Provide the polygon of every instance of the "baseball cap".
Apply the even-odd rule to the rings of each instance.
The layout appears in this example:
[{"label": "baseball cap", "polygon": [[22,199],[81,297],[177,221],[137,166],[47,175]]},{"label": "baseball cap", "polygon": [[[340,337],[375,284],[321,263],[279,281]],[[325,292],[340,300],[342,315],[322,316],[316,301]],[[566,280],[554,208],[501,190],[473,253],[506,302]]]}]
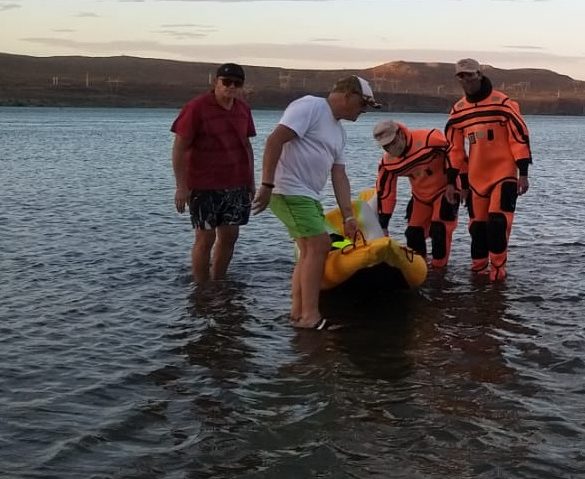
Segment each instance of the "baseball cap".
[{"label": "baseball cap", "polygon": [[400,125],[396,122],[391,120],[383,120],[376,124],[373,130],[373,137],[381,147],[383,147],[391,143],[400,129]]},{"label": "baseball cap", "polygon": [[240,79],[243,81],[245,80],[245,74],[243,69],[240,65],[233,63],[226,63],[219,66],[216,73],[216,77],[230,77]]},{"label": "baseball cap", "polygon": [[378,109],[382,106],[375,101],[373,92],[368,82],[364,79],[353,74],[352,76],[344,77],[338,80],[333,87],[332,92],[347,92],[356,93],[362,96],[363,99],[370,107]]},{"label": "baseball cap", "polygon": [[465,58],[467,59],[462,59],[457,62],[455,66],[455,75],[462,73],[474,73],[482,71],[480,65],[478,61],[470,58]]}]

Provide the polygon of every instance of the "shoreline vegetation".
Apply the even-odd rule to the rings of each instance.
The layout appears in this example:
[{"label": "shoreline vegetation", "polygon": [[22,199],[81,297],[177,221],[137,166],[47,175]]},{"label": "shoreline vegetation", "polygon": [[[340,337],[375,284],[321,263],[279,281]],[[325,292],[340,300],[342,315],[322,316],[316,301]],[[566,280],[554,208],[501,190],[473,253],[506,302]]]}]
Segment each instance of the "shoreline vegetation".
[{"label": "shoreline vegetation", "polygon": [[[179,108],[192,97],[208,89],[218,64],[154,59],[124,56],[106,57],[63,56],[57,57],[37,57],[0,53],[0,106],[95,107],[122,107]],[[449,63],[424,63],[396,61],[364,69],[322,70],[292,69],[243,65],[247,75],[245,89],[246,98],[253,109],[283,109],[291,101],[306,94],[325,96],[336,79],[344,75],[357,74],[369,80],[384,111],[427,113],[447,113],[454,101],[461,97],[461,91],[454,77],[454,65]],[[494,88],[501,90],[520,103],[523,114],[585,116],[585,82],[544,69],[521,69],[507,70],[484,66],[484,72],[492,81]]]}]

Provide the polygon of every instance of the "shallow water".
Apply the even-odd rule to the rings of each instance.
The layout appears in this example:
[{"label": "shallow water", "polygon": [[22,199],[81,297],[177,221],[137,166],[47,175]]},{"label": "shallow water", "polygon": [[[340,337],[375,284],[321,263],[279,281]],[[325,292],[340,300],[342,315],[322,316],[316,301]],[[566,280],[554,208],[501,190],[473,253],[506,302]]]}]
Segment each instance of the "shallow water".
[{"label": "shallow water", "polygon": [[[228,280],[195,289],[190,280],[189,250],[192,237],[188,216],[174,213],[169,130],[175,110],[0,108],[0,476],[14,478],[298,478],[302,477],[367,478],[577,478],[585,475],[585,334],[583,328],[585,244],[581,197],[585,180],[585,118],[528,117],[534,156],[529,193],[520,199],[511,245],[507,282],[495,285],[470,276],[465,213],[456,234],[452,262],[445,274],[433,272],[421,289],[366,303],[350,297],[325,305],[332,315],[351,322],[352,327],[333,333],[297,332],[288,325],[289,281],[293,264],[292,249],[284,230],[268,212],[244,227]],[[378,153],[370,138],[371,127],[384,114],[371,113],[348,125],[348,170],[354,191],[373,185]],[[278,119],[279,112],[254,112],[259,134],[253,145],[260,160],[263,141]],[[446,115],[401,114],[395,117],[411,127],[443,127]],[[391,232],[401,239],[405,221],[397,213],[391,224]],[[408,185],[402,181],[399,211],[406,204]],[[330,189],[324,204],[334,205]]]}]

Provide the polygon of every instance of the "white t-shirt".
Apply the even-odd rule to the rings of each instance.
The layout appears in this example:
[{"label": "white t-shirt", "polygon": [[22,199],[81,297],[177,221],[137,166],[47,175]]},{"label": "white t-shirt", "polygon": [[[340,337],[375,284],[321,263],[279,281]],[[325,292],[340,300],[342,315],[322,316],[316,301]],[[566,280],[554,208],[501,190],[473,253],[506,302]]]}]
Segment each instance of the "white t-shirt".
[{"label": "white t-shirt", "polygon": [[327,181],[328,176],[333,164],[345,164],[343,153],[346,140],[346,133],[340,121],[336,120],[326,99],[313,96],[305,96],[289,104],[279,123],[291,129],[296,133],[297,137],[284,144],[282,153],[275,172],[275,184],[274,193],[286,195],[300,195],[319,200]]}]

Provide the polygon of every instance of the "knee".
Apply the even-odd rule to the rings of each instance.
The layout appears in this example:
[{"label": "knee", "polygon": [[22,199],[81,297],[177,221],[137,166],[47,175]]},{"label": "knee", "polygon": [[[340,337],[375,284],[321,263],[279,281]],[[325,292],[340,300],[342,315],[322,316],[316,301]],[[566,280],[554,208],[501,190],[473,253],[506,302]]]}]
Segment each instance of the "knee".
[{"label": "knee", "polygon": [[329,253],[331,248],[330,237],[326,234],[316,236],[301,238],[297,241],[301,255],[302,257],[311,256],[325,256]]},{"label": "knee", "polygon": [[197,248],[206,249],[211,249],[216,239],[216,235],[214,230],[207,230],[197,229],[195,233],[195,239],[194,243]]},{"label": "knee", "polygon": [[223,226],[217,228],[217,237],[218,243],[221,243],[223,245],[229,246],[229,245],[233,246],[236,242],[239,236],[239,227],[229,225],[231,226]]},{"label": "knee", "polygon": [[329,235],[324,234],[319,236],[315,237],[315,242],[314,246],[316,253],[326,255],[331,251],[331,244]]}]

